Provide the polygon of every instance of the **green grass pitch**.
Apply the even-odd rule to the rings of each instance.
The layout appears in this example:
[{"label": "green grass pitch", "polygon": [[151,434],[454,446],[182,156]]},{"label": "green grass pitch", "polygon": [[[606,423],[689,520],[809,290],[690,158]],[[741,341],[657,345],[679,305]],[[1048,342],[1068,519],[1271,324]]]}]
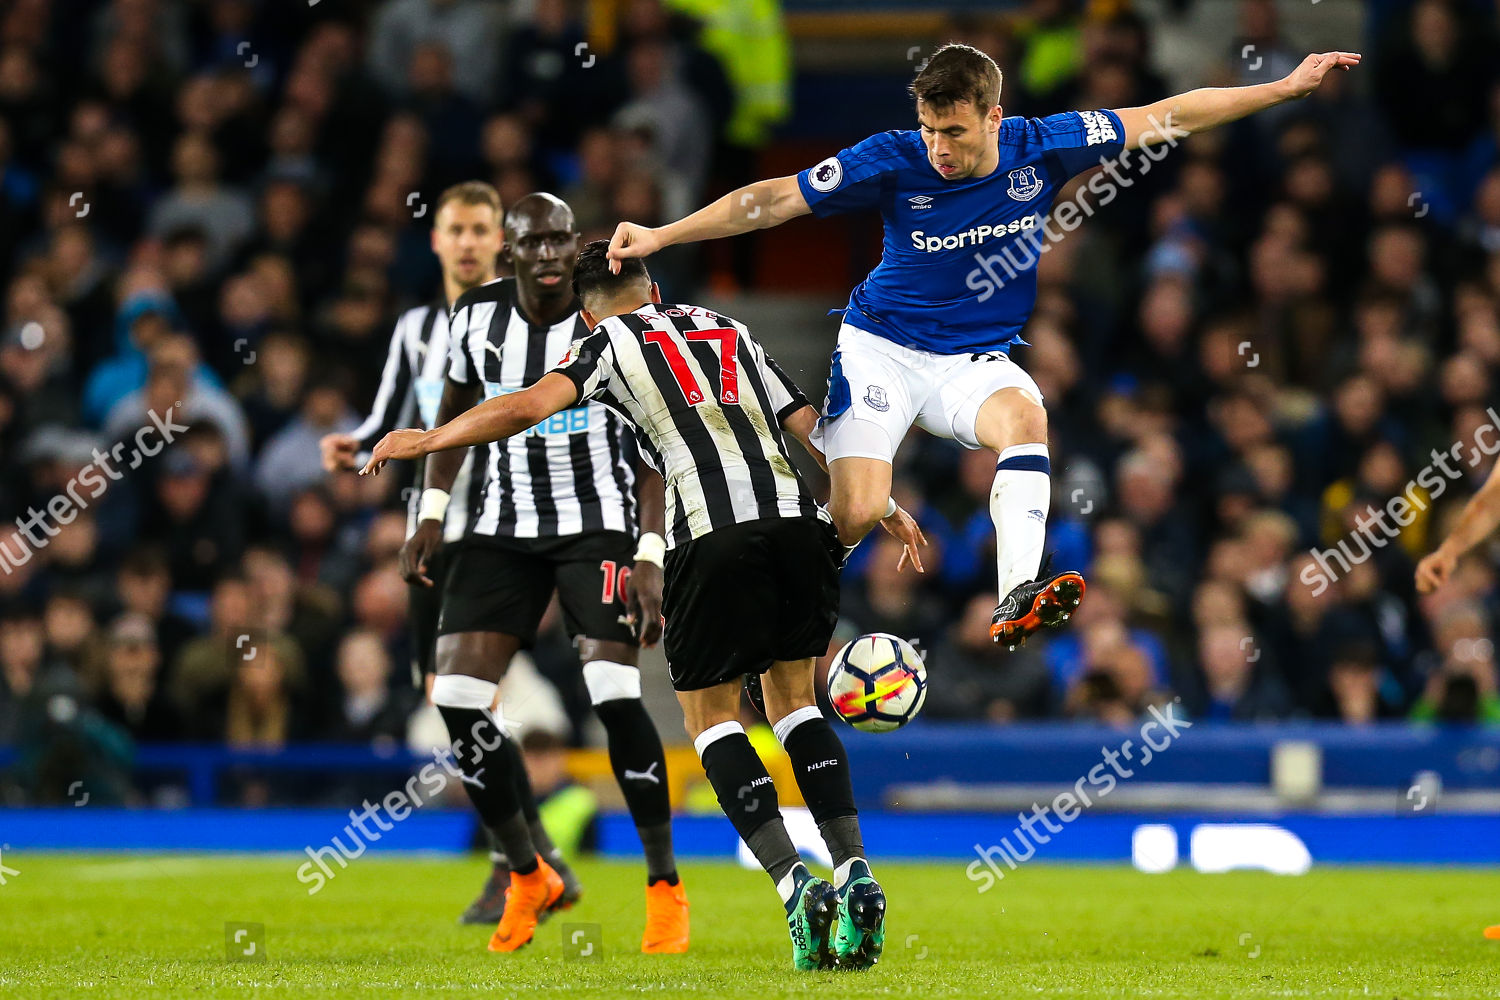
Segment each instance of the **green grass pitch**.
[{"label": "green grass pitch", "polygon": [[[957,863],[876,866],[891,903],[885,959],[868,973],[795,973],[774,889],[763,875],[720,863],[683,867],[692,906],[693,948],[685,956],[643,956],[638,950],[643,920],[642,869],[628,862],[584,862],[585,896],[579,906],[542,926],[532,946],[509,957],[485,952],[488,930],[454,923],[486,870],[482,859],[358,858],[312,898],[293,876],[299,859],[289,856],[107,856],[6,854],[9,877],[0,889],[0,997],[368,998],[469,995],[613,998],[645,994],[667,997],[1286,997],[1471,998],[1500,996],[1500,942],[1483,938],[1484,926],[1500,923],[1500,873],[1474,870],[1327,869],[1294,878],[1257,873],[1144,875],[1124,868],[1033,865],[1021,868],[981,896]],[[225,960],[227,922],[263,923],[262,962]],[[584,959],[564,944],[564,928],[583,929],[578,953],[597,927],[599,948]]]}]

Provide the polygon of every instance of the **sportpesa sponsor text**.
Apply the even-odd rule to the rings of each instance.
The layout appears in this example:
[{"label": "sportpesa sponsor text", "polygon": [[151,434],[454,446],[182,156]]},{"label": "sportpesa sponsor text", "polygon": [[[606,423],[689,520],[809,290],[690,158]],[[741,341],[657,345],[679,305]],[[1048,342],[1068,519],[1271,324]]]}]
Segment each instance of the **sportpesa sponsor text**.
[{"label": "sportpesa sponsor text", "polygon": [[1033,214],[1006,224],[980,226],[971,228],[960,233],[943,236],[930,236],[921,230],[912,231],[911,238],[913,249],[929,252],[975,246],[979,245],[992,236],[998,237],[1036,229],[1040,223],[1040,216]]}]

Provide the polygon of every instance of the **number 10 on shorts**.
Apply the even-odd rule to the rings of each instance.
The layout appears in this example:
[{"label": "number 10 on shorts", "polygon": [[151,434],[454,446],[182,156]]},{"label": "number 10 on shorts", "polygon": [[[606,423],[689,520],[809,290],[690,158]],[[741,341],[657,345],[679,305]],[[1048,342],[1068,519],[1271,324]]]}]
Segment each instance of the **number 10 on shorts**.
[{"label": "number 10 on shorts", "polygon": [[618,564],[612,560],[601,561],[600,569],[603,577],[601,603],[606,605],[614,603],[617,596],[623,604],[627,593],[627,585],[632,569],[630,565]]}]

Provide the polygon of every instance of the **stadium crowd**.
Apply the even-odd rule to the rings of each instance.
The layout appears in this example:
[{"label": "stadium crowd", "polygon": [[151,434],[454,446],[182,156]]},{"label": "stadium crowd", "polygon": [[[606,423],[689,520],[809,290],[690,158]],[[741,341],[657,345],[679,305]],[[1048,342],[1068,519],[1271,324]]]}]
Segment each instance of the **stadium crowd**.
[{"label": "stadium crowd", "polygon": [[[621,218],[648,224],[675,218],[739,182],[783,114],[790,81],[736,59],[710,4],[640,0],[619,4],[612,51],[579,57],[589,35],[567,0],[387,0],[287,22],[256,0],[15,0],[0,17],[0,274],[5,290],[0,394],[0,745],[22,745],[75,716],[92,720],[105,742],[207,741],[266,748],[301,740],[400,743],[420,698],[407,679],[406,590],[393,565],[406,529],[399,484],[321,472],[318,437],[354,427],[372,395],[397,307],[429,299],[438,283],[418,193],[476,176],[493,181],[507,204],[531,190],[555,190],[575,208],[585,239],[608,234]],[[1372,4],[1361,70],[1332,78],[1312,99],[1182,143],[1040,259],[1040,303],[1016,356],[1048,396],[1055,488],[1049,532],[1055,563],[1085,570],[1090,591],[1070,630],[1012,653],[989,643],[995,568],[987,503],[994,456],[919,439],[901,454],[897,493],[934,539],[926,577],[895,572],[899,544],[867,541],[845,575],[845,636],[878,629],[920,639],[933,674],[926,715],[993,721],[1061,717],[1120,723],[1177,696],[1193,719],[1400,718],[1500,724],[1491,628],[1500,605],[1493,560],[1470,559],[1444,592],[1418,600],[1411,571],[1500,450],[1500,96],[1496,4],[1419,0]],[[1012,16],[954,21],[949,36],[988,50],[1004,68],[1006,114],[1142,105],[1168,94],[1146,25],[1125,3],[1031,0]],[[1271,0],[1242,0],[1217,83],[1251,82],[1282,75],[1306,50],[1283,37]],[[692,299],[707,278],[692,250],[652,260],[653,273],[678,299]],[[555,626],[534,653],[542,675],[576,681]],[[587,701],[564,689],[574,740]],[[1379,530],[1370,519],[1398,496],[1410,501]],[[785,47],[773,3],[771,16],[762,46]]]}]

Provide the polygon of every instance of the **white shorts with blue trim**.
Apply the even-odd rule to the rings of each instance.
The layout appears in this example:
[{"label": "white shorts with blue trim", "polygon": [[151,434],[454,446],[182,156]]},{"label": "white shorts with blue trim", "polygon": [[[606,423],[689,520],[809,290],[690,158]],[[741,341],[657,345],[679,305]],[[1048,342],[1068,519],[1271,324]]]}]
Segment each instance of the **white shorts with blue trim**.
[{"label": "white shorts with blue trim", "polygon": [[946,355],[908,348],[845,323],[841,326],[831,368],[828,397],[814,439],[829,461],[852,457],[872,458],[889,463],[913,423],[938,437],[954,440],[970,450],[982,447],[975,436],[975,424],[980,407],[996,391],[1013,387],[1025,391],[1041,405],[1043,396],[1033,378],[1003,352]]}]

